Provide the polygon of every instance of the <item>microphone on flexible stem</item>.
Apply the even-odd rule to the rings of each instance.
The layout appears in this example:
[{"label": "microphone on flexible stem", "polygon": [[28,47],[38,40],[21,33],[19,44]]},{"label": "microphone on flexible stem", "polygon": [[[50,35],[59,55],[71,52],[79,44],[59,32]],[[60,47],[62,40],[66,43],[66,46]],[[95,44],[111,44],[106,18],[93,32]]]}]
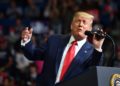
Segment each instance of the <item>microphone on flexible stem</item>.
[{"label": "microphone on flexible stem", "polygon": [[94,34],[96,38],[98,40],[102,39],[106,37],[106,33],[104,32],[103,31],[101,26],[99,25],[95,25],[92,30],[93,31],[85,31],[85,35],[92,37]]},{"label": "microphone on flexible stem", "polygon": [[116,51],[116,45],[113,39],[110,35],[105,33],[104,31],[103,33],[102,26],[100,25],[97,25],[93,26],[93,27],[92,31],[85,31],[85,35],[90,36],[88,37],[93,37],[91,36],[95,35],[96,39],[100,40],[101,39],[106,38],[112,41],[113,48],[112,51],[111,57],[108,59],[107,66],[111,66],[113,64],[111,64],[116,55],[115,53]]}]

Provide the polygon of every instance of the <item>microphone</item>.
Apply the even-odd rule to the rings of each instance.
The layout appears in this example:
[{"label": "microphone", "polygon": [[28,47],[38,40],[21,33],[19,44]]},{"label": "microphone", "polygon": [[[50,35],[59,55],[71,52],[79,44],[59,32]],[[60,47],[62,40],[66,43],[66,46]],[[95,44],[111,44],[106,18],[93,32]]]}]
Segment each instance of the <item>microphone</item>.
[{"label": "microphone", "polygon": [[110,51],[111,55],[109,59],[108,58],[107,66],[111,66],[111,64],[116,55],[116,44],[112,37],[108,34],[105,33],[107,32],[103,32],[102,26],[97,24],[98,25],[93,26],[93,27],[92,31],[85,31],[85,35],[87,35],[89,37],[93,37],[94,34],[97,40],[99,40],[105,38],[109,39],[112,43],[112,54]]},{"label": "microphone", "polygon": [[102,26],[97,24],[98,25],[94,25],[92,31],[85,31],[85,35],[92,37],[91,36],[95,35],[95,36],[98,40],[102,39],[106,37],[106,33],[104,32],[103,31]]}]

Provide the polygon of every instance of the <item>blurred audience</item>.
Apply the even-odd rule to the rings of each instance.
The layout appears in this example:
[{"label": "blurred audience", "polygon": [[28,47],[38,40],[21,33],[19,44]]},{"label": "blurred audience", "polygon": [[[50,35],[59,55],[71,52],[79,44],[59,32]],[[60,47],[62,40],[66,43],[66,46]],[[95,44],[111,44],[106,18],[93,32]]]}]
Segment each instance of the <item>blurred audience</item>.
[{"label": "blurred audience", "polygon": [[[80,10],[86,10],[94,14],[95,18],[94,24],[99,23],[103,25],[104,26],[103,28],[108,34],[112,36],[114,40],[118,47],[120,43],[120,34],[119,36],[120,30],[120,12],[119,10],[120,6],[119,4],[120,0],[0,0],[0,86],[34,86],[39,85],[36,80],[38,77],[39,79],[42,72],[42,68],[44,64],[45,63],[40,61],[32,62],[27,60],[23,55],[20,49],[19,43],[20,33],[22,29],[27,26],[32,27],[34,35],[32,39],[33,43],[34,43],[33,47],[38,46],[40,46],[44,41],[45,43],[49,35],[56,34],[62,34],[69,33],[69,24],[73,14],[77,11]],[[120,67],[120,48],[119,46],[116,53],[116,56],[111,65],[115,67]],[[106,50],[105,56],[106,62],[110,58],[111,53],[110,50],[112,46],[111,45],[110,41],[106,41],[106,45],[108,45],[103,48]],[[41,41],[37,40],[41,39]]]}]

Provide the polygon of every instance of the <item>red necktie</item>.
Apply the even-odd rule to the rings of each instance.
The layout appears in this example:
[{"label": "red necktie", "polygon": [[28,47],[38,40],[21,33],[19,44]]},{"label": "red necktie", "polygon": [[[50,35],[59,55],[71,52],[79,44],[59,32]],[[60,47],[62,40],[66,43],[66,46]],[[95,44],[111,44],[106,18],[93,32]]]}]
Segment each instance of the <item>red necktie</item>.
[{"label": "red necktie", "polygon": [[69,67],[69,66],[73,59],[75,54],[75,46],[77,45],[77,41],[73,41],[72,44],[68,50],[64,61],[63,66],[61,71],[60,80],[62,80],[66,72]]}]

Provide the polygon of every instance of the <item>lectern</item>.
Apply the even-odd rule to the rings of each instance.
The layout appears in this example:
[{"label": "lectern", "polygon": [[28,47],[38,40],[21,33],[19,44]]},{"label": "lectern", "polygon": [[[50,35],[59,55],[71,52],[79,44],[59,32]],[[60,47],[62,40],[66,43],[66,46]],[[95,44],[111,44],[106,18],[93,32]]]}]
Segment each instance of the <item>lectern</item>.
[{"label": "lectern", "polygon": [[[113,75],[115,74],[119,74],[120,72],[120,68],[112,67],[108,67],[96,66],[98,67],[94,67],[90,68],[90,70],[78,76],[73,78],[73,79],[59,83],[59,84],[56,85],[58,86],[110,86],[110,83]],[[117,85],[112,85],[115,86]]]}]

